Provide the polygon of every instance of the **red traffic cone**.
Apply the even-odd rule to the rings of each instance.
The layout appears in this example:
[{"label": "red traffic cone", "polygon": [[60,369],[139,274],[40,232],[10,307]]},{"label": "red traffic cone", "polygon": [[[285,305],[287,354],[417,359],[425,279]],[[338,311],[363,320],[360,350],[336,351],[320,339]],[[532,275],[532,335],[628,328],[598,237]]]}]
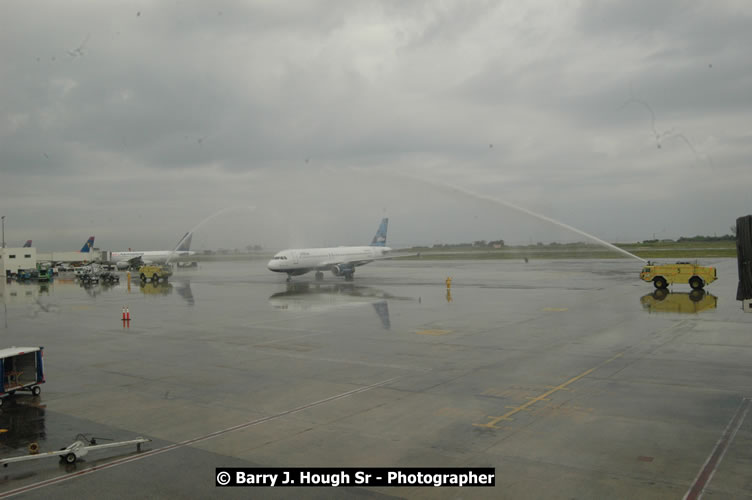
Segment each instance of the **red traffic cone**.
[{"label": "red traffic cone", "polygon": [[126,311],[125,315],[126,315],[125,319],[128,321],[130,321],[131,317],[130,318],[130,313],[128,307],[126,307]]},{"label": "red traffic cone", "polygon": [[122,320],[125,321],[126,319],[126,309],[124,306],[122,309]]}]

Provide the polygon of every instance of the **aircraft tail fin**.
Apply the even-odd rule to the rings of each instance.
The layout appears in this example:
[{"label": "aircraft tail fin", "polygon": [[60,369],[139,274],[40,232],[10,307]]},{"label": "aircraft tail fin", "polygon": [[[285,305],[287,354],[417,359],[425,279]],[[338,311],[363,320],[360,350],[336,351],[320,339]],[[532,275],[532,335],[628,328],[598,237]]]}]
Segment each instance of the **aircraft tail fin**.
[{"label": "aircraft tail fin", "polygon": [[382,247],[386,245],[387,233],[388,222],[388,218],[383,218],[377,231],[370,245],[371,246],[378,246]]},{"label": "aircraft tail fin", "polygon": [[176,247],[175,251],[190,251],[190,247],[192,239],[192,232],[187,232],[181,239]]},{"label": "aircraft tail fin", "polygon": [[81,249],[80,252],[86,253],[90,252],[90,250],[93,246],[95,238],[95,236],[90,236],[84,245]]},{"label": "aircraft tail fin", "polygon": [[32,239],[28,240],[24,243],[23,248],[28,248],[32,246]]}]

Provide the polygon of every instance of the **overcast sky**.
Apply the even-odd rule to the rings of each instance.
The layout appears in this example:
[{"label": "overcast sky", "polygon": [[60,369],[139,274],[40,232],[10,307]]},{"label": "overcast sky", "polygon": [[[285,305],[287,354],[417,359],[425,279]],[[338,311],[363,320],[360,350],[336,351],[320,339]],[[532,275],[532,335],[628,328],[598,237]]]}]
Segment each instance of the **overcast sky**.
[{"label": "overcast sky", "polygon": [[3,1],[0,17],[0,215],[6,215],[5,240],[10,247],[31,239],[40,250],[79,249],[90,234],[98,247],[111,250],[172,248],[184,233],[223,209],[195,231],[194,248],[237,248],[256,243],[270,250],[289,247],[369,243],[382,216],[390,216],[389,245],[400,246],[502,238],[511,243],[579,241],[582,237],[467,194],[467,190],[525,207],[613,242],[728,232],[737,217],[752,213],[752,4],[748,1],[681,2],[673,0],[477,2],[463,1],[155,2]]}]

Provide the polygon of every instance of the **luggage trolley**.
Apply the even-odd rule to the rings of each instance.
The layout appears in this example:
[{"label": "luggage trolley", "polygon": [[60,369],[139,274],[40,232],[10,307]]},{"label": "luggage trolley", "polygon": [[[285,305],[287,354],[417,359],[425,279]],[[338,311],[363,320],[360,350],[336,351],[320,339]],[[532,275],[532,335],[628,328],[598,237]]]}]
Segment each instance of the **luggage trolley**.
[{"label": "luggage trolley", "polygon": [[0,349],[0,373],[2,377],[0,381],[0,406],[2,406],[5,397],[11,396],[17,391],[21,390],[30,391],[34,396],[38,396],[42,390],[38,385],[45,382],[43,367],[43,347],[13,347]]}]

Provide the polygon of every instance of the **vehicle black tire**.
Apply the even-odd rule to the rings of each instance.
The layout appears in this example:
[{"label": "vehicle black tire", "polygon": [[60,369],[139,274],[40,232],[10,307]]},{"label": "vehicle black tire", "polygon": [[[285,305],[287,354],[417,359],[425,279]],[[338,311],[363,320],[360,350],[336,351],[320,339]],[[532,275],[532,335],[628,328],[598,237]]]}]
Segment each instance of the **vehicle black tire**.
[{"label": "vehicle black tire", "polygon": [[142,281],[146,281],[146,275],[143,273],[141,273],[140,276],[140,280]]},{"label": "vehicle black tire", "polygon": [[74,464],[76,461],[76,455],[73,453],[68,453],[64,458],[65,462],[69,464]]},{"label": "vehicle black tire", "polygon": [[152,277],[152,282],[156,282],[155,283],[159,281],[159,277],[157,273],[154,273]]},{"label": "vehicle black tire", "polygon": [[668,285],[666,279],[660,276],[655,278],[654,278],[653,282],[656,289],[666,289]]},{"label": "vehicle black tire", "polygon": [[33,396],[39,396],[41,392],[41,388],[38,386],[33,386],[31,390]]},{"label": "vehicle black tire", "polygon": [[702,279],[697,276],[693,276],[693,277],[689,279],[689,284],[693,290],[699,290],[703,288],[704,284],[702,280]]},{"label": "vehicle black tire", "polygon": [[2,406],[4,402],[4,398],[0,398],[0,406]]}]

